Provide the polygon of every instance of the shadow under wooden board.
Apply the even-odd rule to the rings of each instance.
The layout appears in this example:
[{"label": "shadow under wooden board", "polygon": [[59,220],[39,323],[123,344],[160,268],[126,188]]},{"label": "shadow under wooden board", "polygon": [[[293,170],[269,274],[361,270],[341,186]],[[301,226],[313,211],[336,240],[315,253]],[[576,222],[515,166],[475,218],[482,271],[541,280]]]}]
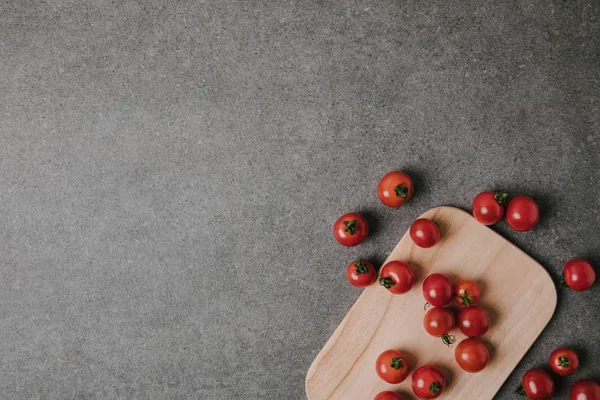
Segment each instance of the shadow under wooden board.
[{"label": "shadow under wooden board", "polygon": [[[379,391],[394,390],[408,399],[416,399],[410,384],[412,373],[419,365],[430,364],[439,367],[445,374],[448,385],[439,399],[491,399],[547,324],[555,310],[557,297],[554,283],[544,268],[521,250],[462,210],[450,207],[438,207],[421,215],[434,221],[440,226],[441,241],[432,248],[424,249],[414,245],[408,233],[404,235],[386,261],[399,260],[408,262],[415,272],[416,280],[412,289],[404,295],[393,295],[377,283],[366,288],[310,366],[306,379],[306,392],[309,400],[332,399],[371,400]],[[444,273],[454,281],[461,279],[472,279],[479,283],[482,293],[478,304],[487,310],[491,318],[490,330],[481,338],[490,352],[490,361],[486,369],[476,374],[470,374],[462,370],[454,359],[454,348],[447,348],[439,338],[430,337],[423,328],[424,300],[421,287],[424,278],[434,272]],[[397,385],[390,385],[378,378],[375,369],[375,361],[379,354],[387,349],[397,349],[406,356],[411,372],[405,381]],[[456,336],[457,343],[465,338],[456,328],[451,333]]]}]

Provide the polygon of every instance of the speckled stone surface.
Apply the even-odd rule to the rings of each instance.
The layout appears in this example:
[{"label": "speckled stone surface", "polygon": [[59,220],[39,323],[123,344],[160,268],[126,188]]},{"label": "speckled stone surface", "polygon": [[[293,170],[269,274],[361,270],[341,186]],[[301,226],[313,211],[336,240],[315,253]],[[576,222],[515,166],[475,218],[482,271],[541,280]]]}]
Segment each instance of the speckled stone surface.
[{"label": "speckled stone surface", "polygon": [[[345,282],[344,266],[359,255],[381,263],[416,216],[435,205],[454,205],[467,210],[474,195],[484,189],[502,189],[535,197],[543,214],[537,230],[515,234],[503,223],[494,228],[542,263],[558,281],[562,266],[570,257],[586,257],[600,266],[599,234],[600,218],[600,1],[325,1],[199,0],[102,1],[27,0],[0,3],[0,398],[9,399],[303,399],[307,367],[361,292]],[[600,285],[578,295],[561,289],[556,315],[495,398],[518,399],[513,392],[526,369],[544,365],[553,348],[568,345],[581,352],[582,366],[576,377],[558,380],[557,398],[565,398],[569,384],[579,377],[600,378]],[[415,199],[399,210],[388,209],[379,203],[375,190],[378,179],[390,169],[404,169],[416,179]],[[373,231],[366,243],[349,250],[333,240],[330,228],[339,215],[352,209],[366,213]]]}]

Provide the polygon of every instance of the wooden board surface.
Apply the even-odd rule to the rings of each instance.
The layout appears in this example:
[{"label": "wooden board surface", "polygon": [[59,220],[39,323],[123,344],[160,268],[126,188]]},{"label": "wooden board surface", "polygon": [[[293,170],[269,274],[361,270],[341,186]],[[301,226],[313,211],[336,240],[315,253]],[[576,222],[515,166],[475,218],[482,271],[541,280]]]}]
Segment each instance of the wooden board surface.
[{"label": "wooden board surface", "polygon": [[[407,232],[385,262],[396,260],[406,261],[412,266],[416,276],[415,286],[405,295],[393,295],[376,283],[365,289],[309,368],[306,379],[306,392],[309,400],[332,399],[371,399],[382,390],[396,390],[408,399],[417,399],[410,386],[410,378],[416,367],[426,364],[437,365],[446,375],[447,387],[440,399],[491,399],[550,320],[556,305],[556,291],[554,283],[543,267],[526,254],[490,229],[474,220],[470,214],[452,207],[440,207],[428,211],[422,216],[434,220],[440,227],[442,238],[434,248],[422,249],[414,244]],[[422,280],[433,271],[446,274],[454,281],[461,279],[473,279],[481,285],[482,293],[479,305],[487,309],[491,318],[491,329],[481,338],[490,351],[490,362],[484,371],[474,375],[464,372],[454,360],[454,348],[447,348],[440,339],[429,336],[422,327],[424,300],[422,293]],[[404,353],[411,367],[411,375],[399,385],[391,385],[379,379],[375,371],[375,361],[378,355],[388,349],[397,349]],[[465,338],[456,328],[452,333],[459,341]]]}]

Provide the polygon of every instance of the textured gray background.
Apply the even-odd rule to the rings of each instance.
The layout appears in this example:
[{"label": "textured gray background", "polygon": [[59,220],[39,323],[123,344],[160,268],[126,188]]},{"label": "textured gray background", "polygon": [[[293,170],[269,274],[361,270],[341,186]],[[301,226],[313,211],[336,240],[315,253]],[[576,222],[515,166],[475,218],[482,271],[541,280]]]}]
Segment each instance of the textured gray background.
[{"label": "textured gray background", "polygon": [[[534,196],[542,206],[542,219],[536,231],[518,234],[501,224],[496,229],[545,265],[556,279],[566,259],[579,255],[599,263],[600,181],[600,1],[318,1],[108,1],[32,0],[0,3],[0,397],[4,399],[302,399],[308,365],[360,293],[345,282],[344,268],[354,257],[365,256],[381,263],[417,214],[440,204],[467,208],[478,190],[498,188]],[[517,399],[512,392],[526,368],[543,365],[554,347],[569,344],[582,352],[582,377],[600,378],[600,284],[579,295],[561,289],[555,318],[500,391],[498,399]],[[410,204],[397,210],[384,208],[375,196],[377,180],[390,169],[404,169],[416,178],[416,195]],[[353,209],[366,213],[372,224],[372,234],[363,245],[347,250],[333,240],[330,227],[338,216]],[[561,381],[558,394],[564,399],[571,378]]]}]

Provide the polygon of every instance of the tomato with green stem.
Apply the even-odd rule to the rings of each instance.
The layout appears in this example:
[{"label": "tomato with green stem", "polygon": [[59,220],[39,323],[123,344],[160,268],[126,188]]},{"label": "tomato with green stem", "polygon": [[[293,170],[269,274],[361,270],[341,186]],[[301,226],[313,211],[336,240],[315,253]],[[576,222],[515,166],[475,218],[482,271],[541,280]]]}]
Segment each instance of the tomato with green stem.
[{"label": "tomato with green stem", "polygon": [[333,233],[336,240],[341,244],[348,247],[356,246],[365,240],[369,231],[367,220],[361,215],[357,213],[348,213],[340,217],[334,224]]},{"label": "tomato with green stem", "polygon": [[469,306],[471,307],[460,308],[458,315],[458,328],[465,336],[472,337],[478,337],[483,335],[488,331],[490,324],[490,319],[488,313],[484,309],[477,306]]},{"label": "tomato with green stem", "polygon": [[373,265],[368,260],[361,259],[354,261],[348,265],[346,273],[347,278],[350,284],[354,286],[363,288],[368,286],[374,282],[377,278],[377,274]]},{"label": "tomato with green stem", "polygon": [[391,384],[397,384],[403,382],[409,374],[409,366],[403,354],[396,350],[387,350],[380,354],[376,361],[376,372],[381,379]]},{"label": "tomato with green stem", "polygon": [[561,376],[569,376],[574,374],[578,370],[579,366],[579,359],[577,353],[571,349],[567,348],[560,348],[555,350],[551,353],[549,361],[552,370],[557,374]]},{"label": "tomato with green stem", "polygon": [[455,284],[454,289],[454,298],[456,302],[460,305],[467,307],[476,304],[480,297],[480,289],[477,283],[471,280],[460,280]]},{"label": "tomato with green stem", "polygon": [[424,317],[423,324],[426,331],[432,336],[441,338],[443,343],[450,347],[455,341],[455,337],[448,333],[455,327],[455,314],[449,309],[441,307],[434,307],[427,312]]},{"label": "tomato with green stem", "polygon": [[446,382],[444,375],[437,367],[430,365],[425,365],[415,370],[412,376],[411,385],[414,393],[421,399],[433,399],[439,397],[445,388]]},{"label": "tomato with green stem", "polygon": [[600,400],[600,385],[596,382],[592,380],[588,379],[583,379],[576,382],[571,386],[569,400]]},{"label": "tomato with green stem", "polygon": [[391,261],[385,264],[381,269],[379,283],[389,291],[394,294],[402,294],[407,292],[413,286],[415,278],[414,273],[409,265],[404,262],[395,260],[397,261]]},{"label": "tomato with green stem", "polygon": [[472,338],[467,338],[459,343],[456,347],[455,352],[455,359],[462,369],[470,373],[476,373],[481,371],[487,366],[489,359],[489,352],[483,343],[476,339]]},{"label": "tomato with green stem", "polygon": [[587,261],[582,259],[577,258],[571,260],[566,263],[563,269],[563,283],[574,291],[583,291],[589,289],[594,284],[596,276],[595,271],[591,264]]},{"label": "tomato with green stem", "polygon": [[472,214],[477,221],[485,225],[492,225],[500,221],[503,217],[508,197],[506,193],[499,192],[495,193],[490,191],[486,191],[478,194],[474,199],[472,203]]},{"label": "tomato with green stem", "polygon": [[414,185],[412,179],[405,173],[401,171],[393,171],[386,174],[380,181],[377,188],[379,198],[382,203],[387,206],[396,208],[399,207],[411,199],[414,191]]},{"label": "tomato with green stem", "polygon": [[442,307],[448,304],[452,298],[452,283],[446,275],[439,273],[435,273],[430,275],[424,280],[422,288],[424,297],[427,302],[428,303],[435,307]]},{"label": "tomato with green stem", "polygon": [[526,372],[522,380],[522,385],[517,390],[518,393],[526,395],[529,400],[550,400],[554,394],[555,389],[554,387],[554,383],[549,373],[541,369],[533,369]]},{"label": "tomato with green stem", "polygon": [[439,242],[440,238],[440,231],[438,226],[432,221],[428,219],[424,218],[420,218],[413,222],[410,228],[409,233],[414,243],[418,246],[424,248],[428,248],[432,247]]}]

